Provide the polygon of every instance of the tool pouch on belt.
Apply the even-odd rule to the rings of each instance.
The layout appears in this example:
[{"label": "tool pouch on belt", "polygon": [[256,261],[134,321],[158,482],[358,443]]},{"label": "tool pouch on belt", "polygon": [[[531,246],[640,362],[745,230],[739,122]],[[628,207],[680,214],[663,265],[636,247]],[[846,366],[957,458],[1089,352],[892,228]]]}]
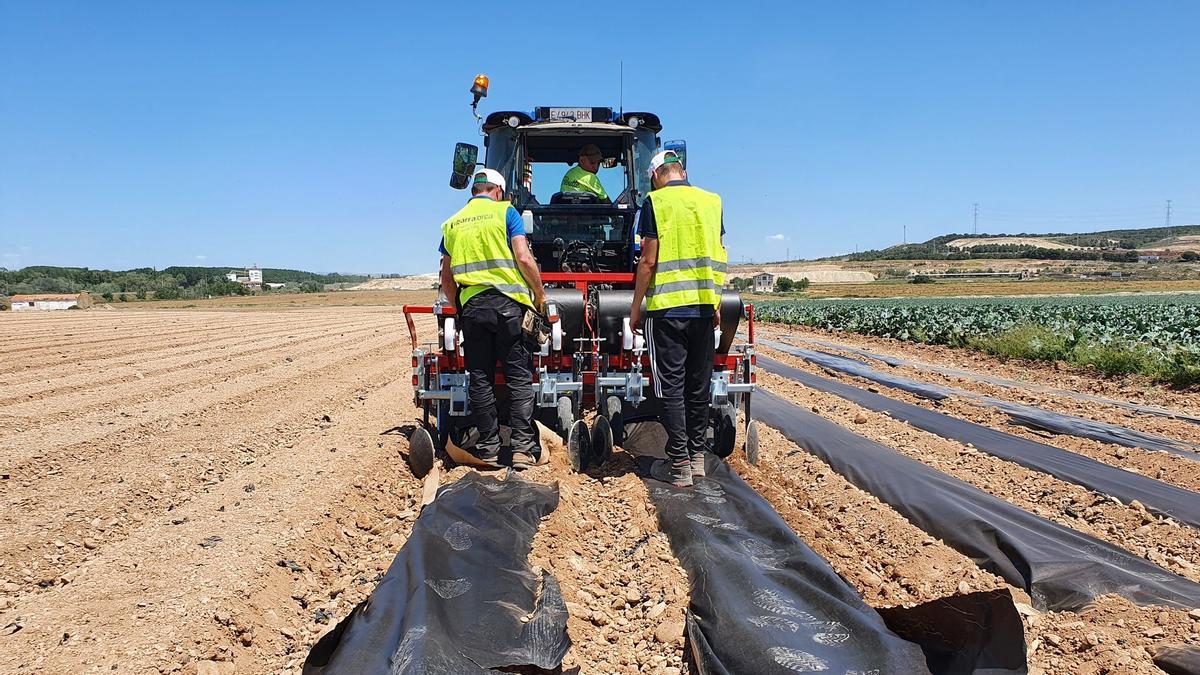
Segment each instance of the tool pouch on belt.
[{"label": "tool pouch on belt", "polygon": [[523,316],[521,324],[522,334],[526,343],[534,349],[540,348],[538,347],[549,338],[550,332],[549,322],[539,313],[531,309],[526,309]]}]

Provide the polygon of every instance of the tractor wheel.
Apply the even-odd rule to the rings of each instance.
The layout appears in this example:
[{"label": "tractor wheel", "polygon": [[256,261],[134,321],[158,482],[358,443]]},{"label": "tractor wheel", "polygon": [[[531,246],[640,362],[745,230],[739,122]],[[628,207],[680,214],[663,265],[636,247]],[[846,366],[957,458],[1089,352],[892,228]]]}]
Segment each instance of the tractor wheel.
[{"label": "tractor wheel", "polygon": [[606,416],[610,426],[613,445],[619,446],[624,443],[624,438],[623,409],[621,400],[615,396],[609,396],[606,400]]},{"label": "tractor wheel", "polygon": [[568,457],[572,470],[576,472],[583,472],[588,466],[591,453],[589,431],[586,424],[583,420],[578,420],[571,426],[566,440]]},{"label": "tractor wheel", "polygon": [[745,436],[745,443],[744,447],[748,462],[753,465],[757,465],[759,460],[759,441],[757,427],[757,421],[751,420],[747,425]]},{"label": "tractor wheel", "polygon": [[429,431],[424,426],[418,426],[409,437],[409,446],[408,461],[412,472],[417,479],[422,479],[432,470],[436,451],[433,439]]},{"label": "tractor wheel", "polygon": [[571,398],[566,396],[558,397],[556,410],[558,430],[557,430],[566,442],[575,421],[574,407]]},{"label": "tractor wheel", "polygon": [[732,454],[736,444],[736,409],[730,404],[724,404],[713,413],[713,453],[723,459]]},{"label": "tractor wheel", "polygon": [[614,435],[609,420],[603,416],[597,416],[591,431],[591,447],[594,464],[598,466],[602,465],[608,461],[612,455],[614,440]]}]

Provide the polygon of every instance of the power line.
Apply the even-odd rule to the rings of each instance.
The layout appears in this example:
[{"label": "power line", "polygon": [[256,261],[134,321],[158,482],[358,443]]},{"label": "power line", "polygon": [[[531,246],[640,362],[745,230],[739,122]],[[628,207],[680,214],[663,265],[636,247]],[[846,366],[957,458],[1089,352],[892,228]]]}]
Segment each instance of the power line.
[{"label": "power line", "polygon": [[978,235],[978,224],[979,208],[979,204],[975,202],[974,206],[973,219],[973,234]]},{"label": "power line", "polygon": [[1166,227],[1171,227],[1171,210],[1172,200],[1168,199],[1166,202]]}]

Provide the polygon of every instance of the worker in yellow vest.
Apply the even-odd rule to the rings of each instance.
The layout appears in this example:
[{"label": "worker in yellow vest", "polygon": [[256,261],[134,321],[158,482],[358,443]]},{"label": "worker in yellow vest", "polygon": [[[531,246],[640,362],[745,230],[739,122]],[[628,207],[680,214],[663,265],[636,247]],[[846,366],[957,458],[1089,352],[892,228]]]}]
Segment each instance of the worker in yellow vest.
[{"label": "worker in yellow vest", "polygon": [[586,144],[581,148],[578,158],[578,164],[566,172],[560,184],[560,192],[583,192],[597,195],[600,199],[607,202],[609,198],[597,175],[598,170],[603,162],[603,155],[598,146],[594,144]]},{"label": "worker in yellow vest", "polygon": [[672,151],[663,151],[653,156],[650,166],[652,190],[641,206],[638,232],[642,239],[641,257],[636,272],[635,291],[630,314],[633,327],[642,325],[642,301],[646,304],[644,328],[650,360],[653,389],[661,404],[661,419],[667,435],[666,460],[658,460],[650,467],[651,476],[679,487],[690,487],[696,477],[705,476],[704,453],[709,416],[711,380],[715,347],[715,328],[720,326],[720,291],[725,282],[727,255],[723,242],[724,229],[721,197],[690,185],[680,157]]},{"label": "worker in yellow vest", "polygon": [[479,438],[471,452],[484,464],[500,466],[499,425],[494,387],[497,362],[501,366],[510,397],[509,420],[513,468],[520,469],[531,467],[537,447],[533,429],[534,393],[532,386],[532,349],[521,330],[525,311],[538,311],[545,304],[540,271],[527,243],[522,216],[504,199],[506,180],[494,169],[482,169],[473,176],[470,201],[442,225],[441,289],[447,298],[455,302],[460,311],[464,354],[469,380],[469,403]]}]

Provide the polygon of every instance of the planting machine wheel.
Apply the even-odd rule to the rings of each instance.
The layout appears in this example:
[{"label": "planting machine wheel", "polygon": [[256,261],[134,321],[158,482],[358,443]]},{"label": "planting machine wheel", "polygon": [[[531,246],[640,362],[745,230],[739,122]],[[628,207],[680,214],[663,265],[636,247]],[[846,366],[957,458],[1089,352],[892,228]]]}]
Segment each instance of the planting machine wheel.
[{"label": "planting machine wheel", "polygon": [[602,412],[602,415],[607,418],[611,430],[612,444],[618,446],[622,445],[624,441],[624,429],[622,407],[622,402],[617,396],[609,396],[606,401],[605,408]]},{"label": "planting machine wheel", "polygon": [[753,465],[757,465],[759,460],[759,442],[757,424],[756,420],[751,420],[747,425],[745,433],[745,442],[744,449],[749,463]]},{"label": "planting machine wheel", "polygon": [[572,470],[576,472],[582,472],[587,468],[591,454],[591,441],[586,423],[582,420],[578,420],[571,426],[566,440],[568,456]]},{"label": "planting machine wheel", "polygon": [[735,447],[737,434],[736,430],[737,420],[736,408],[731,404],[725,404],[713,412],[713,453],[722,459],[731,455]]},{"label": "planting machine wheel", "polygon": [[591,431],[591,444],[592,456],[596,465],[603,465],[611,458],[614,442],[613,428],[610,424],[609,419],[602,415],[597,416]]},{"label": "planting machine wheel", "polygon": [[424,478],[433,468],[436,450],[433,438],[428,430],[423,426],[418,426],[409,437],[409,450],[408,459],[411,471],[419,479]]},{"label": "planting machine wheel", "polygon": [[569,441],[569,435],[575,422],[574,404],[570,397],[566,396],[560,396],[557,401],[556,416],[558,426],[557,430],[565,441]]}]

